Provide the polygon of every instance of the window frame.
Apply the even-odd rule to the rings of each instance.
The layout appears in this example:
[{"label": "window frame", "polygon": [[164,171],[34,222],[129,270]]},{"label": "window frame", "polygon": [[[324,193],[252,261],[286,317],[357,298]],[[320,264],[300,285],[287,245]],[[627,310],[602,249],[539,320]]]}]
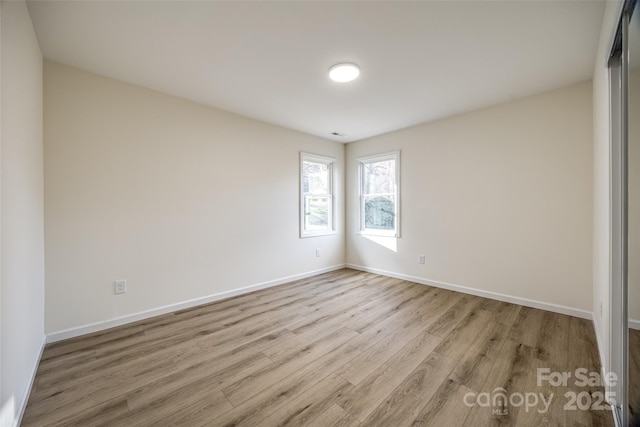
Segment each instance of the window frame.
[{"label": "window frame", "polygon": [[[304,152],[300,152],[300,159],[299,163],[300,171],[300,198],[299,202],[300,218],[300,238],[323,236],[336,234],[335,225],[335,196],[334,192],[335,170],[335,166],[336,158]],[[319,230],[306,230],[305,211],[306,199],[308,195],[304,190],[304,162],[317,163],[327,165],[328,173],[328,194],[319,197],[328,197],[328,228]]]},{"label": "window frame", "polygon": [[[400,150],[396,150],[389,152],[356,158],[358,165],[357,169],[358,173],[357,179],[359,202],[359,215],[358,234],[362,235],[381,236],[400,238]],[[366,164],[377,162],[391,160],[395,161],[395,201],[394,205],[395,211],[394,226],[394,230],[367,229],[365,225],[365,198],[368,194],[364,193],[365,184],[364,169]]]}]

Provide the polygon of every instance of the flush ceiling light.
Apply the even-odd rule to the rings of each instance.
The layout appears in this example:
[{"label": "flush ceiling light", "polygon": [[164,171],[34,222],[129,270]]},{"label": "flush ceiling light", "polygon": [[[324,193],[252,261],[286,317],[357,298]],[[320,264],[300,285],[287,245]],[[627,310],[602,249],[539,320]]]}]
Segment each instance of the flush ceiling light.
[{"label": "flush ceiling light", "polygon": [[360,70],[358,66],[354,64],[350,63],[341,63],[333,66],[329,69],[329,76],[333,81],[340,82],[348,82],[353,80],[357,78],[360,74]]}]

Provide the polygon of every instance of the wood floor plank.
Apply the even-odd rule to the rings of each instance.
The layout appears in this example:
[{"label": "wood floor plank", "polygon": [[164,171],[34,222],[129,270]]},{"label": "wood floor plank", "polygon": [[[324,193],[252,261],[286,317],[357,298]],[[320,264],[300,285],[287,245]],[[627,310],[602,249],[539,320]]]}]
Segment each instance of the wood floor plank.
[{"label": "wood floor plank", "polygon": [[337,403],[348,413],[363,422],[389,395],[433,350],[440,342],[439,338],[424,331],[401,349],[375,371],[357,385],[350,394],[347,394]]},{"label": "wood floor plank", "polygon": [[43,355],[41,363],[45,364],[51,359],[59,358],[83,350],[89,349],[95,351],[102,347],[110,347],[115,343],[131,338],[135,339],[144,334],[144,331],[156,325],[162,326],[172,324],[175,318],[174,312],[149,319],[139,321],[125,327],[117,327],[89,334],[85,336],[65,340],[48,345],[47,350]]},{"label": "wood floor plank", "polygon": [[268,322],[265,318],[255,319],[255,321],[244,323],[240,326],[231,327],[203,335],[195,336],[194,341],[202,348],[208,350],[209,354],[211,355],[224,353],[235,347],[240,346],[260,338],[274,333],[281,330],[289,325],[304,322],[307,320],[295,312],[284,314],[274,314]]},{"label": "wood floor plank", "polygon": [[[319,307],[315,310],[306,312],[303,317],[308,320],[295,325],[291,325],[287,328],[304,340],[305,336],[309,337],[324,333],[351,323],[357,319],[369,313],[380,305],[376,300],[372,301],[363,297],[358,298],[344,298],[330,299],[325,306]],[[280,351],[284,354],[286,350],[282,349]],[[373,292],[369,291],[369,295]],[[270,356],[277,356],[274,354]]]},{"label": "wood floor plank", "polygon": [[187,369],[192,366],[210,363],[220,364],[220,359],[224,360],[228,359],[232,360],[241,358],[248,355],[264,354],[264,350],[283,345],[296,335],[287,329],[282,328],[258,337],[248,342],[240,343],[236,346],[232,347],[221,353],[219,348],[206,348],[194,353],[176,355],[173,360],[179,370]]},{"label": "wood floor plank", "polygon": [[117,415],[126,416],[129,412],[125,399],[118,397],[91,406],[79,411],[66,411],[62,413],[57,412],[54,417],[48,417],[23,421],[22,425],[49,427],[54,426],[99,426],[110,425],[109,420]]},{"label": "wood floor plank", "polygon": [[96,352],[92,350],[78,350],[77,352],[73,352],[57,358],[50,358],[47,364],[43,366],[43,362],[41,362],[38,368],[32,389],[32,394],[38,393],[38,387],[46,387],[46,378],[49,374],[51,376],[62,375],[66,376],[65,372],[69,371],[74,367],[80,367],[77,369],[83,369],[82,367],[89,363],[97,358]]},{"label": "wood floor plank", "polygon": [[458,383],[467,387],[477,392],[481,392],[482,387],[490,373],[493,366],[500,353],[506,339],[506,334],[507,326],[494,320],[488,323],[486,327],[482,329],[474,339],[463,355],[454,369],[450,377]]},{"label": "wood floor plank", "polygon": [[444,338],[436,348],[435,351],[439,353],[447,356],[456,360],[460,360],[467,355],[467,350],[477,337],[487,328],[491,321],[491,317],[486,311],[476,308],[472,308],[469,312]]},{"label": "wood floor plank", "polygon": [[355,427],[360,425],[359,421],[348,414],[339,406],[334,404],[314,420],[308,424],[308,427]]},{"label": "wood floor plank", "polygon": [[[217,391],[208,391],[197,395],[196,403],[187,404],[183,405],[175,411],[166,417],[159,420],[157,424],[164,425],[178,425],[185,426],[198,425],[204,421],[208,422],[213,418],[215,418],[215,414],[223,413],[232,409],[232,405],[228,401],[222,394]],[[140,419],[142,424],[148,422],[143,415]],[[125,423],[131,421],[126,418]],[[130,425],[137,425],[135,424],[127,424]]]},{"label": "wood floor plank", "polygon": [[593,323],[587,320],[574,317],[569,317],[569,328],[567,350],[568,348],[568,357],[567,365],[573,370],[580,368],[585,368],[591,371],[600,371],[600,361],[597,344],[592,338],[594,334]]},{"label": "wood floor plank", "polygon": [[269,328],[279,328],[299,321],[303,321],[306,319],[294,311],[284,310],[280,310],[276,307],[259,313],[253,313],[249,316],[239,315],[228,321],[222,322],[213,322],[202,329],[195,331],[190,331],[196,341],[202,347],[210,348],[216,346],[221,339],[236,335],[259,334]]},{"label": "wood floor plank", "polygon": [[360,331],[360,335],[351,341],[351,345],[363,350],[373,345],[388,336],[392,335],[400,328],[406,328],[413,327],[421,329],[429,326],[452,307],[462,296],[462,294],[445,290],[437,289],[428,294],[428,299],[426,303],[415,310],[410,311],[410,313],[402,312],[396,313],[368,328]]},{"label": "wood floor plank", "polygon": [[192,341],[178,343],[167,347],[160,347],[152,352],[147,352],[144,347],[132,354],[124,354],[120,357],[114,355],[93,360],[84,364],[79,364],[68,369],[49,373],[39,380],[39,387],[34,393],[34,397],[42,400],[51,401],[55,400],[63,402],[64,396],[71,396],[76,392],[85,394],[91,392],[100,392],[107,387],[126,381],[127,375],[135,375],[141,370],[148,370],[157,366],[169,366],[167,372],[175,370],[174,358],[197,352],[200,348]]},{"label": "wood floor plank", "polygon": [[339,316],[342,325],[353,322],[377,308],[377,302],[368,300],[364,298],[356,298],[354,299],[343,299],[333,300],[326,307],[318,308],[312,311],[308,311],[303,315],[308,321],[290,329],[297,334],[306,333],[313,329],[317,331],[324,325],[333,320]]},{"label": "wood floor plank", "polygon": [[[561,368],[549,364],[534,357],[531,362],[527,383],[524,389],[526,393],[535,393],[537,399],[531,399],[532,404],[529,406],[525,405],[519,409],[517,419],[518,424],[527,426],[554,425],[567,425],[567,412],[563,410],[563,406],[567,401],[564,395],[567,388],[563,387],[555,387],[546,381],[538,382],[537,370],[547,368],[556,373]],[[538,355],[538,351],[534,349],[534,355]],[[534,406],[533,402],[538,402]]]},{"label": "wood floor plank", "polygon": [[374,305],[366,316],[362,317],[348,325],[348,327],[358,332],[361,332],[385,319],[393,314],[406,308],[410,308],[416,304],[415,299],[427,291],[423,287],[415,286],[398,286],[398,291],[393,295],[389,295],[385,300],[385,304]]},{"label": "wood floor plank", "polygon": [[460,321],[462,321],[469,313],[480,305],[480,301],[468,295],[464,295],[448,310],[444,313],[434,322],[430,325],[428,331],[433,335],[440,337],[444,337],[453,331]]},{"label": "wood floor plank", "polygon": [[339,302],[353,300],[359,300],[369,298],[374,298],[379,294],[385,293],[392,289],[386,278],[380,277],[375,277],[367,280],[357,275],[339,283],[334,283],[331,288],[326,288],[318,289],[304,301],[305,310],[300,314],[306,315],[332,307],[337,300]]},{"label": "wood floor plank", "polygon": [[[291,332],[292,336],[289,340],[278,345],[273,345],[263,350],[263,353],[274,361],[280,361],[293,354],[298,352],[308,346],[309,343],[322,338],[344,328],[344,324],[354,317],[358,316],[359,312],[355,310],[338,314],[334,316],[328,316],[317,320],[301,323],[302,328],[292,328],[299,333]],[[358,336],[357,332],[353,331],[352,337]]]},{"label": "wood floor plank", "polygon": [[191,331],[204,329],[213,324],[223,324],[239,318],[244,318],[243,313],[236,307],[223,310],[217,310],[209,315],[205,312],[198,313],[191,317],[187,317],[186,315],[178,316],[169,320],[166,324],[155,324],[149,327],[144,327],[144,333],[147,338],[155,339],[166,335],[166,330],[171,330],[175,333],[181,333]]},{"label": "wood floor plank", "polygon": [[259,423],[262,427],[277,426],[306,426],[320,416],[324,412],[334,405],[337,400],[346,392],[353,388],[353,385],[336,374],[331,374],[319,382],[315,387],[308,389],[293,399],[283,407]]},{"label": "wood floor plank", "polygon": [[[308,301],[313,301],[316,296],[324,294],[325,291],[330,292],[333,290],[342,291],[345,285],[349,286],[352,282],[364,283],[368,277],[374,276],[369,274],[363,275],[355,271],[345,269],[339,271],[327,273],[320,276],[316,276],[303,279],[281,285],[276,288],[269,288],[251,293],[256,296],[259,302],[271,301],[291,297],[303,297]],[[254,307],[254,303],[242,304],[242,309],[249,309]]]},{"label": "wood floor plank", "polygon": [[[271,385],[266,389],[225,413],[215,417],[215,424],[221,426],[257,426],[263,420],[304,392],[332,373],[345,363],[357,356],[360,352],[348,344],[343,344],[325,355],[305,368],[294,372],[282,380]],[[213,419],[200,425],[204,426],[212,424]]]},{"label": "wood floor plank", "polygon": [[417,366],[379,406],[363,421],[364,425],[373,427],[378,426],[387,426],[392,425],[397,426],[410,425],[417,417],[428,400],[432,398],[440,386],[446,379],[456,364],[455,360],[433,351],[430,356]]},{"label": "wood floor plank", "polygon": [[105,378],[116,378],[120,373],[134,370],[137,366],[150,365],[167,360],[173,360],[177,357],[187,357],[201,350],[193,340],[175,342],[169,346],[159,345],[153,352],[149,352],[147,346],[142,346],[137,350],[124,353],[116,353],[103,357],[98,356],[70,366],[63,370],[51,371],[43,375],[38,379],[38,383],[42,390],[38,390],[36,395],[41,398],[59,393],[72,387],[77,387],[92,381],[99,381]]},{"label": "wood floor plank", "polygon": [[348,269],[343,269],[83,336],[46,346],[23,419],[22,426],[149,426],[153,425],[218,426],[273,426],[277,425],[350,427],[379,425],[392,426],[529,426],[547,423],[570,426],[613,426],[610,411],[565,411],[556,400],[549,418],[510,405],[504,413],[494,413],[492,407],[464,404],[468,393],[517,392],[595,392],[599,388],[566,386],[557,390],[535,384],[537,368],[546,367],[560,371],[572,371],[580,366],[599,373],[599,355],[592,323],[586,320]]},{"label": "wood floor plank", "polygon": [[216,398],[213,399],[206,395],[201,395],[196,403],[182,408],[161,421],[160,425],[185,426],[199,425],[203,423],[206,425],[211,425],[211,420],[215,419],[216,415],[224,412],[232,406],[228,401],[216,393]]},{"label": "wood floor plank", "polygon": [[512,326],[518,316],[522,306],[501,301],[483,298],[478,308],[491,312],[497,322],[508,326]]},{"label": "wood floor plank", "polygon": [[[492,396],[504,390],[504,394],[526,391],[534,350],[530,347],[510,339],[506,339],[479,393],[488,393]],[[492,426],[517,425],[518,408],[500,405],[496,406],[481,406],[477,404],[471,408],[465,422],[465,426]]]},{"label": "wood floor plank", "polygon": [[335,332],[314,342],[309,343],[306,347],[274,364],[264,368],[222,389],[226,397],[236,406],[267,388],[272,384],[288,377],[292,372],[301,371],[306,369],[323,356],[340,346],[347,343],[356,333],[346,328],[342,328]]},{"label": "wood floor plank", "polygon": [[110,378],[104,377],[99,381],[90,382],[67,389],[60,393],[55,393],[37,398],[38,406],[25,413],[24,425],[49,425],[57,423],[64,425],[66,420],[81,416],[84,411],[90,412],[100,405],[107,404],[114,399],[153,381],[175,372],[175,365],[170,361],[164,361],[151,365],[147,364],[136,366],[134,370],[125,371]]},{"label": "wood floor plank", "polygon": [[528,347],[535,348],[538,341],[538,336],[543,325],[545,312],[543,311],[528,307],[522,307],[509,333],[509,338],[528,346]]},{"label": "wood floor plank", "polygon": [[361,355],[355,358],[347,365],[339,371],[339,374],[354,385],[358,384],[377,369],[403,347],[414,339],[422,331],[417,328],[401,328],[394,331],[394,335],[388,335],[384,339],[377,341],[369,347],[363,351]]},{"label": "wood floor plank", "polygon": [[163,425],[183,424],[191,421],[205,411],[221,413],[234,408],[221,391],[206,388],[200,389],[194,386],[193,390],[189,390],[180,394],[171,394],[164,398],[154,400],[145,405],[131,409],[125,413],[106,413],[102,415],[96,425],[105,426],[123,426],[152,425],[156,424]]},{"label": "wood floor plank", "polygon": [[473,393],[470,389],[449,378],[443,381],[426,405],[415,418],[411,427],[426,427],[455,426],[462,426],[472,407],[461,405],[468,393]]},{"label": "wood floor plank", "polygon": [[534,357],[539,360],[558,366],[564,366],[568,363],[569,345],[570,340],[569,337],[570,328],[569,327],[570,317],[546,311],[543,315],[542,325],[539,331],[535,346],[535,353]]},{"label": "wood floor plank", "polygon": [[233,383],[273,365],[272,361],[261,353],[251,353],[244,357],[216,357],[209,363],[203,363],[180,370],[128,393],[126,396],[129,407],[133,410],[166,404],[168,402],[184,402],[190,398],[188,394],[199,393],[204,390],[219,390],[226,385]]}]

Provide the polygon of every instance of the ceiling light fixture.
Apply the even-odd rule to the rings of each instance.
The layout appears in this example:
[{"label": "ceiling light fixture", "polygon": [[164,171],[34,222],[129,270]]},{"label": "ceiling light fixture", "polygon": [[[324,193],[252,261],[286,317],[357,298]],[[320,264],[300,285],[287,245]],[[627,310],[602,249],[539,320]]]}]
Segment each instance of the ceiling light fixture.
[{"label": "ceiling light fixture", "polygon": [[341,63],[333,66],[329,69],[329,76],[333,81],[338,82],[347,82],[351,81],[355,79],[359,76],[360,72],[359,68],[356,64],[350,63]]}]

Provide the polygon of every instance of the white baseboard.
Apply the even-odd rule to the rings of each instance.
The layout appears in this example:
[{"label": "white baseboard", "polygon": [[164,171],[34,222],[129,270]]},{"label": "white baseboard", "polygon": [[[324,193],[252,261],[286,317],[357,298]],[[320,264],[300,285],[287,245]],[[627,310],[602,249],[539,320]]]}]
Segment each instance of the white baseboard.
[{"label": "white baseboard", "polygon": [[43,336],[39,352],[36,359],[31,371],[30,380],[29,384],[19,404],[20,406],[16,418],[13,422],[9,422],[8,425],[12,427],[18,427],[21,425],[22,419],[26,409],[31,392],[33,387],[37,372],[47,341],[45,336]]},{"label": "white baseboard", "polygon": [[[605,350],[603,346],[603,341],[601,338],[601,334],[597,326],[594,317],[593,324],[596,336],[596,340],[599,352],[599,356],[601,365],[601,374],[604,378],[604,375],[609,372],[609,368],[607,365],[605,357]],[[612,408],[612,410],[608,411],[611,415],[613,419],[615,427],[620,427],[619,419],[617,414],[617,410],[613,408],[615,405],[615,399],[606,399],[606,403],[608,403]],[[605,385],[607,392],[610,391],[610,387]]]},{"label": "white baseboard", "polygon": [[346,264],[340,264],[291,276],[281,278],[232,290],[169,305],[127,315],[103,321],[58,331],[47,334],[47,343],[51,343],[96,332],[107,329],[175,311],[194,307],[216,301],[271,287],[344,268]]},{"label": "white baseboard", "polygon": [[635,330],[640,330],[640,320],[630,319],[628,321],[628,327]]},{"label": "white baseboard", "polygon": [[476,289],[458,285],[397,273],[348,263],[347,268],[359,270],[381,275],[400,279],[422,284],[487,298],[521,305],[576,317],[592,320],[592,313],[588,311],[570,307],[518,297]]},{"label": "white baseboard", "polygon": [[592,320],[595,333],[596,337],[596,342],[598,347],[600,363],[601,365],[602,374],[608,372],[609,368],[607,364],[607,361],[605,357],[605,349],[603,346],[603,342],[602,336],[595,320],[595,314]]}]

